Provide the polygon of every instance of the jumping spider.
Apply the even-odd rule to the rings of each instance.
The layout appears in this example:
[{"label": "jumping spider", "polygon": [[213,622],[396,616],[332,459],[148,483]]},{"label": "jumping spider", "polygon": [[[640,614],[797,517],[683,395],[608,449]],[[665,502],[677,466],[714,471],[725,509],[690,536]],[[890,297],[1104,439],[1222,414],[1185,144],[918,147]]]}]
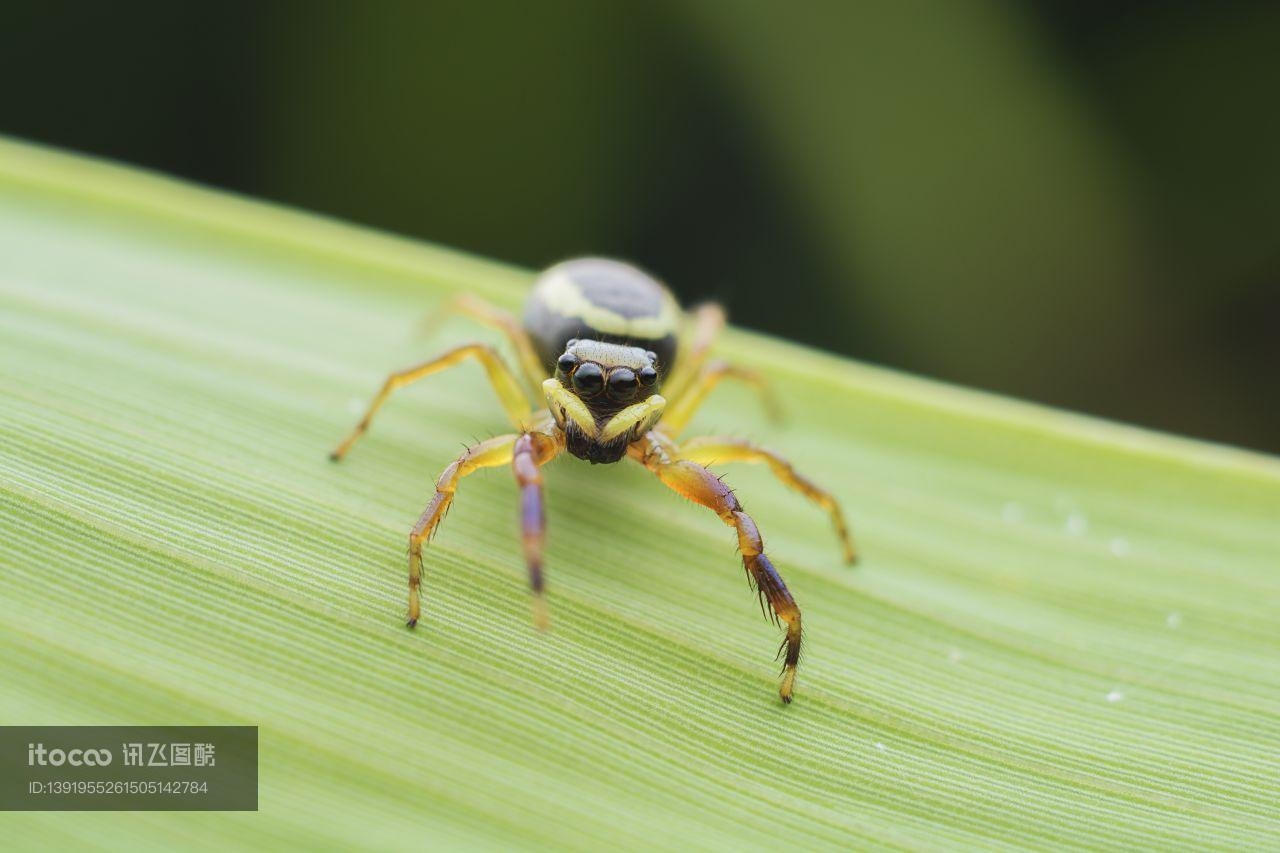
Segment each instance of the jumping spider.
[{"label": "jumping spider", "polygon": [[447,307],[503,331],[520,358],[521,376],[512,371],[491,346],[479,342],[460,346],[430,361],[389,376],[356,428],[330,455],[339,461],[368,427],[373,416],[393,391],[472,357],[481,362],[516,431],[472,445],[439,476],[434,496],[409,536],[409,628],[419,621],[423,547],[451,504],[460,479],[479,468],[511,464],[521,493],[522,544],[532,586],[535,624],[547,625],[542,566],[545,528],[540,467],[565,451],[593,463],[614,463],[627,456],[652,472],[669,488],[715,512],[724,523],[735,529],[747,576],[787,632],[780,654],[784,660],[780,693],[783,702],[791,702],[802,637],[800,609],[764,552],[761,534],[736,497],[705,465],[723,462],[765,462],[785,485],[797,490],[829,513],[849,564],[856,560],[851,538],[835,497],[799,474],[776,453],[743,440],[711,436],[679,442],[678,437],[711,390],[724,378],[744,380],[770,399],[760,375],[719,361],[708,361],[709,348],[726,321],[722,308],[709,303],[690,312],[691,333],[682,347],[677,333],[684,315],[669,289],[634,266],[606,259],[580,258],[555,265],[540,275],[527,303],[522,325],[508,313],[464,294]]}]

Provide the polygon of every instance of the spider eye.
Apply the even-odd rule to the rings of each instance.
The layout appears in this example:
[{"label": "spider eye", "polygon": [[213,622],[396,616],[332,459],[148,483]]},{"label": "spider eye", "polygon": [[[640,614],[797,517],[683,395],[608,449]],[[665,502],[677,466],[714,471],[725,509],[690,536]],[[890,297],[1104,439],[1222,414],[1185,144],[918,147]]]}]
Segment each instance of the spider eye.
[{"label": "spider eye", "polygon": [[645,366],[639,371],[638,376],[639,383],[645,387],[651,386],[656,382],[658,374],[656,369],[652,366]]},{"label": "spider eye", "polygon": [[617,368],[610,372],[608,380],[610,397],[617,400],[627,400],[634,396],[639,386],[639,382],[635,373],[627,368]]},{"label": "spider eye", "polygon": [[604,385],[604,374],[599,366],[591,362],[587,362],[580,365],[573,375],[573,383],[580,396],[588,397],[593,396],[601,391]]},{"label": "spider eye", "polygon": [[567,374],[571,373],[578,362],[577,357],[567,352],[560,356],[557,363],[557,367],[562,373]]}]

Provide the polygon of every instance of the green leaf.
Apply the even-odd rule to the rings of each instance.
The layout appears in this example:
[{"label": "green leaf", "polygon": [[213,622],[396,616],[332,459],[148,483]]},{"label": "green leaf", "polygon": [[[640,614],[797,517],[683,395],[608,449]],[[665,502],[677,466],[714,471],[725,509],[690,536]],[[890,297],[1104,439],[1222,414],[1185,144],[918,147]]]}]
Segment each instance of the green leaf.
[{"label": "green leaf", "polygon": [[95,162],[0,141],[0,720],[10,723],[241,723],[261,726],[261,813],[6,814],[6,848],[474,847],[562,849],[928,847],[1274,847],[1280,844],[1277,810],[1280,730],[1280,465],[1274,459],[1132,429],[897,375],[737,330],[726,336],[723,354],[771,374],[790,414],[786,426],[769,427],[745,392],[719,390],[691,429],[753,436],[785,453],[844,500],[865,560],[846,570],[824,516],[755,467],[726,471],[803,608],[808,640],[794,705],[782,707],[775,692],[777,630],[760,618],[726,528],[707,511],[679,500],[638,467],[558,462],[548,470],[550,634],[531,631],[510,473],[501,469],[470,477],[428,554],[425,622],[413,633],[402,627],[405,535],[460,444],[504,429],[501,411],[475,366],[435,376],[394,399],[343,465],[325,459],[385,374],[448,342],[489,334],[454,321],[430,344],[414,336],[417,319],[457,288],[517,307],[527,272]]}]

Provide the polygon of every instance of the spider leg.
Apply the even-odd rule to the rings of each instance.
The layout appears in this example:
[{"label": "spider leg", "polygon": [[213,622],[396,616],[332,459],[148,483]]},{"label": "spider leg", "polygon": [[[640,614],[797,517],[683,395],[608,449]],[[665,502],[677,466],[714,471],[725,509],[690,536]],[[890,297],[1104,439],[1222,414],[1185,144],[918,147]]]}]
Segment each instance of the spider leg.
[{"label": "spider leg", "polygon": [[541,396],[541,385],[547,374],[526,331],[517,319],[509,312],[471,294],[459,293],[446,300],[423,321],[422,330],[424,335],[433,335],[450,316],[457,314],[469,317],[484,325],[501,331],[513,347],[518,357],[522,376],[528,389],[537,401]]},{"label": "spider leg", "polygon": [[513,424],[522,428],[532,414],[531,406],[514,374],[493,348],[485,344],[474,343],[460,346],[424,363],[392,374],[387,378],[361,420],[352,431],[330,455],[331,460],[339,461],[368,428],[373,417],[392,392],[427,376],[456,365],[472,356],[481,362],[493,387]]},{"label": "spider leg", "polygon": [[408,561],[409,579],[407,626],[413,628],[420,618],[420,590],[422,571],[422,549],[439,524],[452,502],[460,479],[479,469],[500,466],[511,461],[518,441],[522,438],[522,434],[508,434],[480,442],[466,449],[462,455],[445,469],[437,480],[435,494],[410,533]]},{"label": "spider leg", "polygon": [[541,467],[564,450],[563,433],[557,431],[553,434],[541,433],[524,433],[516,441],[512,460],[513,470],[520,492],[520,517],[522,533],[522,546],[528,570],[532,599],[534,625],[541,631],[548,627],[543,570],[543,549],[546,528]]},{"label": "spider leg", "polygon": [[786,636],[780,653],[784,658],[780,697],[785,704],[792,701],[796,671],[801,649],[802,631],[800,610],[781,577],[765,554],[762,538],[754,521],[744,510],[734,494],[717,476],[704,466],[691,460],[679,458],[675,446],[659,435],[651,432],[629,447],[629,455],[650,470],[669,488],[685,497],[710,509],[727,525],[735,529],[745,569],[762,601],[771,608],[774,620],[785,625]]},{"label": "spider leg", "polygon": [[773,451],[745,440],[714,436],[694,438],[680,445],[678,452],[679,458],[709,465],[724,462],[767,463],[774,474],[783,484],[804,495],[828,513],[842,546],[845,560],[849,565],[856,562],[856,552],[840,505],[833,495],[796,471],[790,462]]},{"label": "spider leg", "polygon": [[687,336],[687,345],[681,345],[681,355],[672,374],[665,379],[664,390],[669,399],[677,399],[698,376],[708,356],[709,351],[725,325],[726,317],[724,309],[718,303],[704,303],[691,310],[687,316],[691,329]]},{"label": "spider leg", "polygon": [[683,389],[677,388],[677,396],[672,402],[663,419],[663,431],[673,438],[679,435],[710,393],[723,379],[732,378],[749,384],[758,392],[767,417],[774,422],[781,421],[781,408],[772,387],[762,375],[754,371],[736,366],[719,360],[706,363],[692,385],[686,384]]}]

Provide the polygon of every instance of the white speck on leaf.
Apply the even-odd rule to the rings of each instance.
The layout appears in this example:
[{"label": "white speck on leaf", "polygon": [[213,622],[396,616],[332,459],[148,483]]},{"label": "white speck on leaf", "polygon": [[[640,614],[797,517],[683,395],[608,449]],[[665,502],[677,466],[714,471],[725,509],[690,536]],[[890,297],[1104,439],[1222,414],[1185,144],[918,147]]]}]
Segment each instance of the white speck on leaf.
[{"label": "white speck on leaf", "polygon": [[875,746],[878,751],[885,751],[886,749],[885,745],[881,742],[876,742]]},{"label": "white speck on leaf", "polygon": [[1165,621],[1166,627],[1172,630],[1178,629],[1182,623],[1182,615],[1178,612],[1174,611],[1167,614]]},{"label": "white speck on leaf", "polygon": [[1065,524],[1065,529],[1070,535],[1077,536],[1082,536],[1088,531],[1088,520],[1083,514],[1073,511],[1067,517]]},{"label": "white speck on leaf", "polygon": [[1114,537],[1109,544],[1109,549],[1112,554],[1117,557],[1124,557],[1131,553],[1131,546],[1128,540],[1123,537]]},{"label": "white speck on leaf", "polygon": [[964,657],[963,653],[957,648],[952,647],[948,651],[948,660],[953,664],[961,662]]},{"label": "white speck on leaf", "polygon": [[1124,694],[1118,690],[1113,690],[1106,694],[1106,700],[1111,703],[1115,703],[1124,700]]}]

